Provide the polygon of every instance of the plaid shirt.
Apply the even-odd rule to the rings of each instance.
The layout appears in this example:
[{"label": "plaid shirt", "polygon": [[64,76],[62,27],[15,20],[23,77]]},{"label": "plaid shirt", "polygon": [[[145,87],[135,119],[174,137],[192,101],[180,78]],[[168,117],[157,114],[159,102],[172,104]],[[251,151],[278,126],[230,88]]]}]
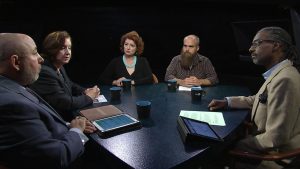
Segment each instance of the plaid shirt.
[{"label": "plaid shirt", "polygon": [[188,77],[193,76],[197,77],[199,79],[205,79],[209,80],[212,84],[213,85],[219,82],[218,81],[217,75],[211,62],[208,58],[197,53],[193,60],[192,65],[192,66],[188,69],[183,68],[180,63],[181,61],[181,55],[178,55],[173,58],[166,71],[165,77],[165,81],[176,78],[179,79],[184,79]]}]

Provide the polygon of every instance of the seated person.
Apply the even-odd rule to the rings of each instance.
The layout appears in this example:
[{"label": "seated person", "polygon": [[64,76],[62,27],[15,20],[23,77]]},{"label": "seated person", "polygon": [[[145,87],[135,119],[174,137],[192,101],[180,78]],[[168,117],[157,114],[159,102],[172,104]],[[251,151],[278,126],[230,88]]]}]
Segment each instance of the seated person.
[{"label": "seated person", "polygon": [[121,47],[121,52],[124,52],[123,56],[115,58],[110,62],[102,74],[100,78],[101,83],[105,84],[110,85],[122,86],[122,80],[127,79],[131,79],[132,85],[149,84],[153,83],[152,71],[146,58],[140,56],[144,49],[144,43],[141,37],[140,37],[136,31],[132,31],[122,36],[120,45]]},{"label": "seated person", "polygon": [[[209,103],[210,110],[214,110],[227,107],[234,108],[247,108],[252,109],[251,118],[252,128],[248,131],[251,131],[250,135],[238,142],[236,149],[253,153],[272,153],[272,151],[277,151],[282,152],[296,149],[300,147],[300,106],[299,102],[300,98],[300,76],[298,71],[300,70],[299,55],[297,55],[295,48],[292,44],[292,40],[289,34],[281,28],[277,27],[267,27],[260,30],[256,35],[249,50],[251,54],[253,62],[258,65],[263,65],[267,70],[263,75],[266,80],[256,95],[247,97],[242,96],[236,97],[228,97],[227,100],[212,100],[210,104]],[[274,162],[261,161],[254,165],[253,168],[259,167],[264,168],[271,168],[278,165]],[[246,167],[241,163],[239,168],[249,168],[249,163]],[[272,165],[273,167],[267,167]]]},{"label": "seated person", "polygon": [[167,68],[165,76],[165,81],[172,80],[176,80],[179,85],[188,87],[193,86],[205,86],[214,85],[218,83],[217,75],[213,66],[210,60],[206,57],[197,53],[199,51],[199,47],[200,39],[195,35],[189,35],[184,38],[183,45],[181,52],[181,54],[174,57],[171,62]]},{"label": "seated person", "polygon": [[70,80],[63,66],[69,62],[71,58],[71,50],[72,44],[70,35],[65,31],[59,31],[48,34],[43,43],[44,52],[42,55],[45,60],[40,73],[39,79],[29,87],[32,89],[45,99],[56,111],[60,113],[63,118],[67,121],[73,119],[76,114],[76,111],[79,109],[92,104],[94,99],[99,96],[100,92],[99,88],[96,86],[86,89],[78,85]]},{"label": "seated person", "polygon": [[37,48],[32,38],[24,34],[8,33],[1,33],[0,36],[0,125],[0,161],[7,167],[11,169],[49,169],[68,168],[77,164],[84,151],[84,144],[88,139],[83,133],[83,131],[90,133],[96,130],[94,126],[86,119],[78,117],[67,124],[55,110],[51,107],[40,97],[26,86],[34,82],[39,76],[43,59],[37,51]]}]

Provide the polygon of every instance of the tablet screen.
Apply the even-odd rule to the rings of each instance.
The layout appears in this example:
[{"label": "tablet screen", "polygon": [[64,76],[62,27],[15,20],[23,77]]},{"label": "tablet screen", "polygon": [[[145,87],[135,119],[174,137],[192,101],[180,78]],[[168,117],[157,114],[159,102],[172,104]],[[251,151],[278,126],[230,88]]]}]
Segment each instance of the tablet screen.
[{"label": "tablet screen", "polygon": [[194,120],[185,118],[183,118],[183,119],[189,130],[191,134],[197,135],[210,138],[221,141],[223,141],[223,139],[219,136],[217,134],[211,127],[208,123]]},{"label": "tablet screen", "polygon": [[96,120],[92,123],[102,132],[103,132],[111,130],[125,126],[127,126],[139,122],[135,119],[133,119],[133,118],[126,114],[121,114],[119,115],[118,115],[102,119]]}]

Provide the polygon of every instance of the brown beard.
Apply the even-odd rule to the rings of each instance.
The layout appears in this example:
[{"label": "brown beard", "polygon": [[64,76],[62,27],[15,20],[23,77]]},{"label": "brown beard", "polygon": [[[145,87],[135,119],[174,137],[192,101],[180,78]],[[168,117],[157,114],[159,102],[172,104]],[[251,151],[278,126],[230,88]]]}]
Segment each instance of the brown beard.
[{"label": "brown beard", "polygon": [[188,52],[183,52],[182,50],[181,55],[181,62],[180,62],[182,67],[186,69],[188,69],[192,64],[192,63],[194,56],[192,53]]}]

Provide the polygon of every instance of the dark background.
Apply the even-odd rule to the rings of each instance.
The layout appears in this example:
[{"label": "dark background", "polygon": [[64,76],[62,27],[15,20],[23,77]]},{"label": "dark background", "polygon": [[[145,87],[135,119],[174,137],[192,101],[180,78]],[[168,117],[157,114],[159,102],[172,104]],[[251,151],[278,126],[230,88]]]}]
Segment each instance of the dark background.
[{"label": "dark background", "polygon": [[65,66],[72,80],[83,85],[92,85],[98,83],[98,77],[112,58],[120,56],[119,44],[121,36],[129,31],[136,30],[141,36],[145,43],[144,57],[147,57],[153,72],[158,76],[159,80],[163,81],[166,69],[172,58],[180,52],[183,39],[187,34],[197,34],[200,38],[200,53],[210,58],[217,72],[222,84],[232,84],[247,85],[254,94],[263,81],[261,74],[265,71],[262,67],[254,65],[249,57],[248,49],[255,34],[260,28],[267,26],[281,26],[293,35],[290,13],[290,7],[299,9],[299,4],[296,0],[287,1],[239,0],[214,0],[210,1],[196,0],[190,0],[177,2],[157,0],[151,1],[93,1],[89,0],[83,1],[63,1],[39,2],[29,1],[23,2],[6,0],[0,2],[0,32],[19,32],[29,34],[36,42],[40,50],[43,39],[50,31],[65,30],[71,34],[73,45],[73,57],[70,63]]}]

